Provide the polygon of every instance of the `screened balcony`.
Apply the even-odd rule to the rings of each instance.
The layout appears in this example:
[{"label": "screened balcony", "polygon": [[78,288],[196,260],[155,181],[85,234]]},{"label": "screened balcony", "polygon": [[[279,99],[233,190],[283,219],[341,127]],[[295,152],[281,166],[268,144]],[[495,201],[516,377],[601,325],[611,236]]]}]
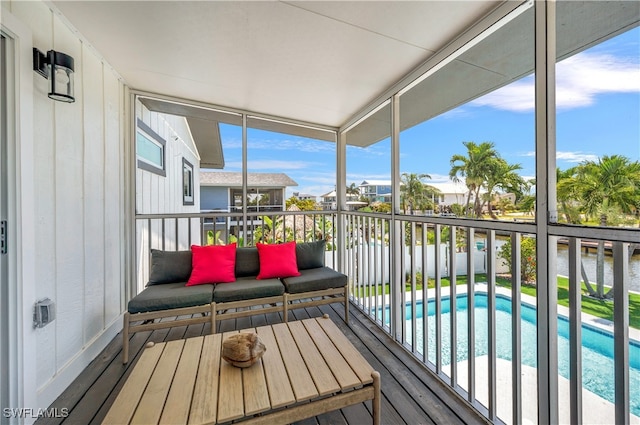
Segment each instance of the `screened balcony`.
[{"label": "screened balcony", "polygon": [[[560,172],[579,162],[595,162],[595,156],[627,155],[636,162],[638,100],[611,98],[607,104],[625,113],[600,114],[601,120],[568,108],[595,102],[580,95],[610,93],[637,96],[638,31],[640,8],[636,2],[525,2],[479,4],[473,19],[420,62],[403,61],[399,75],[377,83],[374,97],[357,93],[361,108],[344,119],[333,117],[318,104],[295,110],[282,98],[272,97],[274,110],[265,103],[234,100],[211,102],[192,91],[178,92],[174,83],[164,92],[145,87],[140,76],[128,99],[129,139],[134,140],[139,121],[157,124],[159,114],[186,119],[192,139],[194,189],[200,169],[250,173],[289,172],[305,193],[310,186],[297,175],[323,182],[316,195],[337,191],[335,210],[282,211],[250,205],[250,194],[260,188],[246,177],[232,199],[223,199],[228,211],[200,212],[201,193],[195,188],[191,206],[183,195],[184,180],[175,187],[137,167],[135,146],[127,145],[126,243],[122,248],[126,263],[123,304],[145,287],[150,249],[179,250],[202,244],[327,240],[326,264],[348,275],[354,319],[347,325],[340,306],[292,310],[290,319],[329,314],[369,360],[383,369],[383,423],[640,423],[639,330],[638,203],[605,211],[580,205],[577,192],[565,193]],[[69,423],[100,423],[131,369],[118,363],[120,344],[118,336],[51,406],[71,408]],[[508,151],[523,163],[519,176],[530,183],[515,196],[518,202],[530,201],[512,214],[498,197],[513,188],[506,183],[474,182],[472,174],[452,172],[465,141],[483,142],[487,136],[503,142],[494,149],[512,166]],[[454,197],[468,201],[443,206],[444,192],[413,200],[407,189],[410,175],[430,175],[420,182],[459,180],[468,191]],[[353,212],[347,187],[367,180],[390,181],[389,202],[372,202]],[[206,334],[212,330],[203,326],[135,335],[132,339],[136,358],[147,340],[160,341]],[[307,423],[360,423],[370,420],[371,408],[366,404],[314,419]],[[570,64],[582,72],[603,62],[600,91],[564,85],[580,74]],[[255,318],[222,322],[219,331],[277,323],[284,318],[260,314]],[[594,134],[602,134],[603,152],[575,152]],[[632,55],[610,61],[605,47],[621,48],[631,44]],[[275,161],[292,152],[307,161]],[[83,17],[83,10],[60,4],[63,11]],[[574,134],[570,122],[578,119],[586,129]],[[616,143],[606,138],[616,128],[623,128]],[[494,108],[489,124],[483,110],[473,108]],[[322,4],[313,4],[314,13],[323,15]],[[278,153],[271,157],[262,154],[267,147]],[[276,143],[288,136],[296,143]],[[639,192],[637,182],[626,185]],[[304,80],[318,81],[315,73]]]},{"label": "screened balcony", "polygon": [[[559,423],[568,423],[576,412],[571,405],[581,399],[584,406],[599,406],[584,423],[608,421],[620,407],[620,379],[634,379],[637,343],[640,331],[629,326],[629,320],[637,321],[637,313],[629,309],[629,242],[622,240],[631,234],[627,231],[607,231],[608,271],[616,291],[607,305],[612,317],[604,319],[581,313],[581,260],[594,257],[571,230],[552,236],[557,260],[567,277],[559,280],[555,290],[569,293],[569,305],[554,307],[557,340],[538,341],[535,324],[538,319],[542,300],[521,290],[525,284],[517,270],[526,266],[517,252],[523,241],[536,233],[532,224],[487,222],[446,218],[400,216],[393,218],[368,213],[286,212],[266,214],[301,242],[320,238],[336,242],[341,221],[347,240],[342,248],[330,242],[325,264],[338,268],[339,263],[348,275],[353,310],[349,324],[344,323],[344,307],[339,305],[290,310],[289,321],[329,314],[367,359],[383,372],[383,423],[468,423],[537,421],[537,413],[531,398],[536,388],[536,347],[558,352]],[[158,342],[209,334],[211,325],[194,325],[168,330],[138,333],[131,340],[133,362],[125,366],[120,363],[121,342],[118,336],[51,407],[71,407],[69,422],[100,423],[147,342]],[[207,219],[229,220],[228,216],[206,214],[140,215],[136,221],[144,246],[137,247],[140,254],[152,249],[178,250],[211,236],[205,225]],[[364,423],[371,419],[371,407],[365,404],[314,418],[304,423]],[[281,315],[272,313],[220,322],[218,332],[282,322]],[[517,272],[505,278],[505,265],[496,256],[507,241],[514,247],[507,252]],[[262,241],[273,242],[278,232],[268,233],[263,220],[247,234],[260,235]],[[386,241],[395,226],[401,236],[400,249],[394,251]],[[138,285],[147,281],[146,267],[139,268]],[[633,410],[635,388],[631,383],[628,402]],[[395,285],[391,275],[402,272]],[[589,230],[590,242],[598,232]],[[451,238],[446,241],[440,236],[448,232]],[[596,336],[607,341],[588,341]],[[433,282],[423,286],[423,277]],[[631,413],[630,424],[638,419]]]}]

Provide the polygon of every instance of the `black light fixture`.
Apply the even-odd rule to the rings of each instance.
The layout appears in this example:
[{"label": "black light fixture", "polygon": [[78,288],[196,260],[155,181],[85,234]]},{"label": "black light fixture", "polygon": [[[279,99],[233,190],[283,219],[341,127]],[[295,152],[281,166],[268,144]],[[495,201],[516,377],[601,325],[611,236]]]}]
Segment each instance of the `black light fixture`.
[{"label": "black light fixture", "polygon": [[50,91],[47,97],[59,101],[71,103],[75,101],[74,94],[73,73],[74,75],[74,59],[70,56],[53,50],[49,50],[46,55],[41,52],[36,48],[33,48],[33,69],[39,74],[50,81]]}]

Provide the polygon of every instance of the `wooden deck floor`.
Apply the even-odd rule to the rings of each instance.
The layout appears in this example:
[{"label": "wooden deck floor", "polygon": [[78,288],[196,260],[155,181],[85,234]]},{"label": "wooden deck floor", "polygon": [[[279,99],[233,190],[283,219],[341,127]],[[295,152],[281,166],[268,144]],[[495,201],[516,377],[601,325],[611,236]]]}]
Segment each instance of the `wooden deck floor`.
[{"label": "wooden deck floor", "polygon": [[[336,305],[291,310],[289,320],[296,320],[328,314],[354,345],[381,375],[382,387],[382,424],[486,424],[486,420],[461,401],[427,371],[409,354],[395,345],[389,337],[354,308],[350,309],[350,325],[344,324],[344,306]],[[208,334],[210,324],[136,333],[131,338],[129,364],[123,365],[121,361],[121,335],[117,336],[105,349],[60,396],[50,407],[69,409],[69,417],[62,419],[40,419],[35,424],[100,424],[138,359],[145,344],[150,341],[159,342]],[[340,424],[357,425],[371,423],[371,403],[367,402],[300,422],[305,425]],[[218,331],[224,331],[254,327],[281,322],[281,316],[276,313],[220,322]]]}]

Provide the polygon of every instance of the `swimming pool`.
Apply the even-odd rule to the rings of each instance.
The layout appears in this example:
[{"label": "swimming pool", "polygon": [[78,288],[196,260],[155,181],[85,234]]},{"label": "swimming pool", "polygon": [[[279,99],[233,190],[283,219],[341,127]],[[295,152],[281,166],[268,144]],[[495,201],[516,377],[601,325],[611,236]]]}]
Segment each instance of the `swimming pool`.
[{"label": "swimming pool", "polygon": [[[583,387],[605,399],[613,403],[615,398],[614,368],[613,352],[614,348],[612,333],[583,323],[582,330],[582,339]],[[496,348],[498,358],[511,361],[511,298],[501,295],[496,295],[496,322],[503,325],[496,328]],[[522,364],[537,367],[536,348],[536,308],[528,304],[522,303],[521,312]],[[487,308],[487,293],[476,293],[474,298],[475,304],[475,357],[488,355]],[[631,413],[640,417],[640,342],[630,340],[629,355],[630,361],[629,384]],[[458,362],[467,360],[467,320],[468,306],[466,294],[461,294],[456,297],[457,337],[457,348],[456,357]],[[558,315],[558,360],[559,374],[569,380],[569,325],[568,318]],[[443,365],[450,364],[450,297],[442,297],[442,348],[441,352]],[[427,307],[428,319],[428,358],[433,364],[436,360],[435,319],[435,300],[429,300]],[[422,301],[418,301],[416,310],[417,350],[422,354],[423,340]],[[411,323],[412,317],[411,304],[407,304],[406,313],[408,341],[411,344]],[[389,317],[387,310],[385,317]]]}]

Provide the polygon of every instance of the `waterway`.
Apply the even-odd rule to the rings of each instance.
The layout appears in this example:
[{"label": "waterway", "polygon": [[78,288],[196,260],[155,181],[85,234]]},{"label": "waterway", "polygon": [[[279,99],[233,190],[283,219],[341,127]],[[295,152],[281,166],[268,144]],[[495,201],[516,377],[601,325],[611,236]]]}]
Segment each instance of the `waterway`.
[{"label": "waterway", "polygon": [[[590,283],[595,285],[596,281],[596,272],[597,256],[595,248],[590,248],[586,253],[583,249],[581,255],[583,265]],[[640,293],[640,254],[635,254],[629,260],[629,290]],[[558,244],[557,261],[557,274],[561,276],[569,276],[568,247],[563,244]],[[610,250],[606,252],[605,259],[604,272],[605,286],[611,286],[613,279],[613,257]],[[496,243],[496,249],[499,249],[507,240],[502,238],[497,238]],[[476,240],[485,246],[486,241],[480,238]]]},{"label": "waterway", "polygon": [[[629,265],[629,289],[636,292],[640,292],[640,255],[636,254],[630,258]],[[588,253],[582,252],[582,261],[589,280],[594,285],[596,281],[596,254],[595,249],[590,249]],[[569,276],[569,264],[567,247],[563,245],[558,245],[557,270],[558,275]],[[610,286],[613,281],[613,257],[608,252],[605,256],[604,275],[605,273],[605,285]]]}]

